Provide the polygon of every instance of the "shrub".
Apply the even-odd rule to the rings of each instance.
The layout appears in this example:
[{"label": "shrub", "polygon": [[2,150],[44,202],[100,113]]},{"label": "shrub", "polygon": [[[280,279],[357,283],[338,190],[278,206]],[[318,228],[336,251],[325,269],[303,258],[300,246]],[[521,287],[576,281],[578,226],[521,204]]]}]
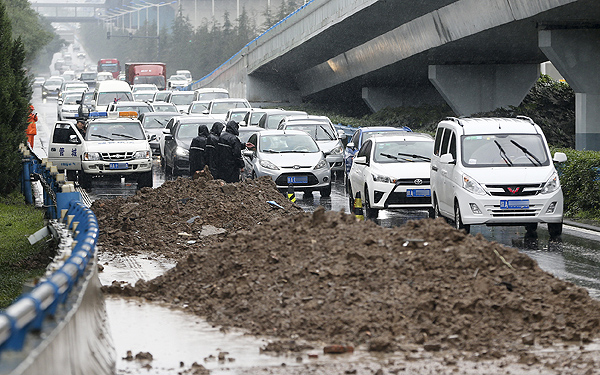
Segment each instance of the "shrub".
[{"label": "shrub", "polygon": [[600,152],[596,151],[579,151],[571,149],[561,148],[552,149],[552,153],[557,151],[563,152],[567,155],[568,159],[565,163],[557,163],[556,167],[559,173],[562,188],[564,196],[565,216],[587,219],[600,217]]}]

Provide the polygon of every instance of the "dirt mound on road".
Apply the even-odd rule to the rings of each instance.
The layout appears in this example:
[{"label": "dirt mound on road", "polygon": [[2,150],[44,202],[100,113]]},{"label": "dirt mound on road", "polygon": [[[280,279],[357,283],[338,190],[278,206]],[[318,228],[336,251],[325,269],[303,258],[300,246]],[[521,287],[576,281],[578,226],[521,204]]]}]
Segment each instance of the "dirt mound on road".
[{"label": "dirt mound on road", "polygon": [[130,254],[138,252],[153,253],[173,258],[177,258],[194,251],[212,241],[221,239],[226,233],[248,228],[267,220],[292,215],[302,210],[279,193],[271,179],[267,177],[234,184],[225,184],[220,180],[213,180],[210,174],[203,174],[197,179],[181,178],[166,182],[157,189],[143,188],[134,196],[95,201],[91,208],[97,216],[101,230],[99,242],[102,247],[112,252],[120,252]]},{"label": "dirt mound on road", "polygon": [[267,334],[289,339],[298,338],[333,344],[366,345],[373,351],[395,351],[407,344],[416,344],[429,351],[456,349],[478,352],[482,356],[497,357],[537,344],[545,345],[569,341],[585,343],[598,336],[600,329],[600,303],[590,298],[585,290],[542,271],[532,259],[514,249],[454,230],[441,219],[413,221],[399,228],[386,229],[369,222],[358,222],[350,215],[317,209],[313,214],[302,213],[273,220],[229,235],[221,242],[216,242],[193,253],[164,275],[148,282],[138,282],[135,288],[126,287],[123,293],[176,303],[218,325],[246,328],[253,334]]}]

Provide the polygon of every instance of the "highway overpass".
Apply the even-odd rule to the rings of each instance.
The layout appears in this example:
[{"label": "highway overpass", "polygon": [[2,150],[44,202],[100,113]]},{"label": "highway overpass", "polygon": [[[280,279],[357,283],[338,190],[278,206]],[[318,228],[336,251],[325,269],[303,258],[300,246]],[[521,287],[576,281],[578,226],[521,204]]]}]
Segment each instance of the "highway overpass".
[{"label": "highway overpass", "polygon": [[388,106],[396,107],[447,102],[458,115],[466,115],[520,103],[539,75],[539,63],[550,60],[576,92],[576,141],[578,149],[600,150],[600,76],[597,69],[600,58],[600,2],[596,0],[432,0],[416,2],[412,0],[313,0],[253,41],[215,71],[194,84],[194,88],[212,86],[227,88],[233,96],[245,97],[252,102],[289,102],[312,101],[343,102],[349,105],[365,102],[374,112]]}]

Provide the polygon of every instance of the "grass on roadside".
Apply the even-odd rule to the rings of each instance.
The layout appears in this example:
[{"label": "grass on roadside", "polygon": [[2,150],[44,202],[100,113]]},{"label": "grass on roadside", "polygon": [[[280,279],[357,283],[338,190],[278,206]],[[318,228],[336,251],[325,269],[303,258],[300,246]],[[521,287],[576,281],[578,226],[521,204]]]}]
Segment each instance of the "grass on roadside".
[{"label": "grass on roadside", "polygon": [[20,194],[14,193],[7,197],[0,198],[0,309],[6,308],[22,293],[23,285],[26,281],[41,276],[44,272],[54,253],[54,245],[50,242],[43,240],[33,245],[29,244],[28,237],[44,226],[44,211],[26,204]]}]

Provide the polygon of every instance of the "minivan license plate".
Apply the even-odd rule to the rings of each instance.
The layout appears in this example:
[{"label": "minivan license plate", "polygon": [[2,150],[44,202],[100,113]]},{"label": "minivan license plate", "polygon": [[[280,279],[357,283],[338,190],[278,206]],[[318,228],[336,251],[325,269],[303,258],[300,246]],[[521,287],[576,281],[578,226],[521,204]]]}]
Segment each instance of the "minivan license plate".
[{"label": "minivan license plate", "polygon": [[431,196],[431,192],[430,189],[407,189],[406,194],[407,197],[429,197]]},{"label": "minivan license plate", "polygon": [[529,207],[529,200],[525,199],[526,200],[501,200],[500,203],[500,208],[503,209],[528,209]]},{"label": "minivan license plate", "polygon": [[288,184],[304,184],[308,183],[308,176],[288,176],[287,179]]},{"label": "minivan license plate", "polygon": [[128,163],[110,163],[109,165],[109,169],[113,170],[116,169],[128,169]]}]

